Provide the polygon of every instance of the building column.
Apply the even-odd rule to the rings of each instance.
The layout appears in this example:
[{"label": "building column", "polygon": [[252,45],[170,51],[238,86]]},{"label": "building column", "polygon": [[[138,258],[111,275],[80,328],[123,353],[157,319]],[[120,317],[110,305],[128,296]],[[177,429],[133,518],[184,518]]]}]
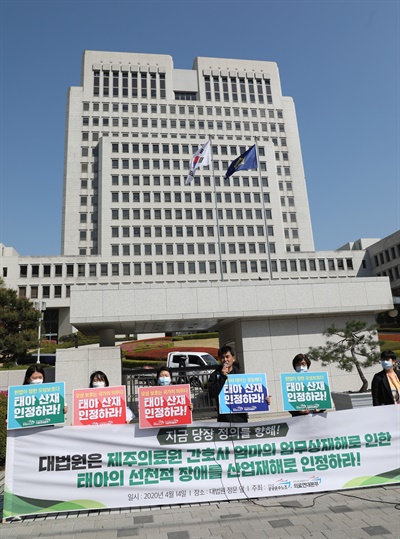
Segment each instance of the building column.
[{"label": "building column", "polygon": [[111,329],[101,329],[99,335],[99,339],[100,337],[99,343],[100,347],[116,346],[115,345],[115,330]]}]

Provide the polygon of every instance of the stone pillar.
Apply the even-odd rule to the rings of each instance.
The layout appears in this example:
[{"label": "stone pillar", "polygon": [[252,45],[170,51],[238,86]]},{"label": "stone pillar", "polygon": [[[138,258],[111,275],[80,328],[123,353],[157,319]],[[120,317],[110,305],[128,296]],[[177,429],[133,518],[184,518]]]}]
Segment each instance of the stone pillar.
[{"label": "stone pillar", "polygon": [[101,329],[99,335],[100,340],[99,343],[100,347],[108,347],[115,346],[115,330],[111,329]]},{"label": "stone pillar", "polygon": [[97,370],[104,372],[107,376],[111,387],[121,385],[122,376],[121,369],[121,352],[119,347],[87,348],[69,349],[58,349],[56,355],[56,370],[55,381],[59,382],[61,381],[65,382],[65,396],[69,411],[67,415],[67,425],[71,425],[72,421],[72,394],[74,389],[88,388],[91,373]]}]

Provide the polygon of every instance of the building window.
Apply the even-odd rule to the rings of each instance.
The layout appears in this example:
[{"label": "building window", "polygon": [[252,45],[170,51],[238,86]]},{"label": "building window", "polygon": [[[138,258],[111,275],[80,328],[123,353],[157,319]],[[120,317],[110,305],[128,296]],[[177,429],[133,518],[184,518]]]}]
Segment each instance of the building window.
[{"label": "building window", "polygon": [[31,299],[37,299],[38,297],[38,287],[36,286],[31,286],[31,296],[30,294]]}]

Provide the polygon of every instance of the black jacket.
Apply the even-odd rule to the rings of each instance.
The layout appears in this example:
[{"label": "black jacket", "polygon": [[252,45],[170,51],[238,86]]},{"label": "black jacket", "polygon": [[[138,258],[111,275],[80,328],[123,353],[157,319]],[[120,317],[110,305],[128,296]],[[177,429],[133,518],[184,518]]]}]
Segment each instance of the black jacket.
[{"label": "black jacket", "polygon": [[[373,402],[373,406],[386,405],[391,405],[395,403],[391,388],[390,387],[389,381],[386,375],[386,371],[383,370],[374,375],[372,382],[371,389]],[[400,371],[394,368],[394,371],[399,379],[400,381]]]},{"label": "black jacket", "polygon": [[[210,375],[208,382],[208,390],[210,397],[217,400],[217,408],[218,406],[218,397],[228,377],[221,373],[222,369],[222,364]],[[242,423],[248,421],[248,413],[240,413],[222,414],[218,413],[218,417],[217,418],[218,422],[237,423]],[[240,369],[233,362],[231,374],[240,374]]]}]

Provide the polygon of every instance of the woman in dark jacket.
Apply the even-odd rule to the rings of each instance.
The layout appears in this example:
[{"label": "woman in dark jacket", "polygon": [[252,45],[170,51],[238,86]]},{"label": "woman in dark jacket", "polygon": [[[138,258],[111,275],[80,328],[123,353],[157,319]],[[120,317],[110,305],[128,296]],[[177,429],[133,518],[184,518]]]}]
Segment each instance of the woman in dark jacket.
[{"label": "woman in dark jacket", "polygon": [[389,350],[381,353],[381,363],[383,370],[377,373],[373,378],[371,388],[372,392],[373,406],[400,404],[400,371],[395,368],[397,359],[395,353]]}]

